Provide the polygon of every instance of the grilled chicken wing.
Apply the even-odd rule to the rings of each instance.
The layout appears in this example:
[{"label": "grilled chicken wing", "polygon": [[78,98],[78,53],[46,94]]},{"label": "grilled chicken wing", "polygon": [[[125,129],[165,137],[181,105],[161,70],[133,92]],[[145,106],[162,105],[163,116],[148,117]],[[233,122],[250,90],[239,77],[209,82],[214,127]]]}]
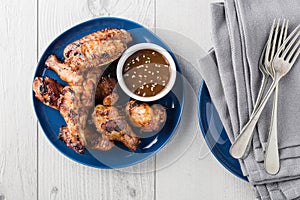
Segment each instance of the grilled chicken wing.
[{"label": "grilled chicken wing", "polygon": [[166,121],[166,111],[164,107],[158,104],[154,104],[150,106],[146,103],[136,102],[138,101],[132,100],[127,103],[125,110],[125,112],[131,121],[134,126],[139,127],[140,127],[142,132],[149,132],[158,131]]},{"label": "grilled chicken wing", "polygon": [[83,74],[76,71],[71,70],[70,66],[67,64],[63,63],[60,61],[58,59],[55,55],[50,55],[46,61],[46,63],[45,63],[48,68],[56,72],[62,80],[66,82],[71,85],[78,85],[82,83],[84,79]]},{"label": "grilled chicken wing", "polygon": [[55,109],[58,109],[58,101],[60,97],[60,95],[63,89],[63,85],[58,84],[56,81],[50,78],[46,77],[45,78],[41,77],[36,77],[33,84],[33,90],[35,93],[35,97],[45,104],[46,105]]},{"label": "grilled chicken wing", "polygon": [[34,81],[33,85],[33,89],[36,97],[46,105],[58,110],[65,120],[67,125],[66,127],[61,127],[59,135],[59,139],[65,142],[68,147],[73,149],[78,153],[84,153],[85,147],[86,146],[92,149],[103,150],[108,150],[112,148],[113,144],[104,136],[100,133],[91,133],[86,126],[87,117],[89,113],[89,111],[84,105],[78,106],[81,102],[80,97],[76,95],[76,90],[82,90],[81,86],[72,86],[74,87],[66,86],[64,87],[56,82],[56,81],[48,77],[37,77]]},{"label": "grilled chicken wing", "polygon": [[129,125],[116,107],[111,106],[97,105],[94,110],[93,114],[92,115],[93,121],[98,131],[103,133],[110,140],[114,140],[122,142],[123,144],[131,150],[134,151],[136,150],[138,145],[140,142],[140,138],[134,133]]},{"label": "grilled chicken wing", "polygon": [[87,71],[89,74],[95,67],[99,67],[104,66],[110,63],[120,57],[127,47],[127,43],[132,40],[130,33],[124,30],[114,29],[105,29],[88,35],[70,44],[65,48],[64,53],[65,60],[62,62],[59,61],[56,56],[52,55],[48,58],[46,62],[46,66],[50,69],[54,71],[59,75],[61,79],[65,81],[70,85],[76,85],[81,84],[82,79]]}]

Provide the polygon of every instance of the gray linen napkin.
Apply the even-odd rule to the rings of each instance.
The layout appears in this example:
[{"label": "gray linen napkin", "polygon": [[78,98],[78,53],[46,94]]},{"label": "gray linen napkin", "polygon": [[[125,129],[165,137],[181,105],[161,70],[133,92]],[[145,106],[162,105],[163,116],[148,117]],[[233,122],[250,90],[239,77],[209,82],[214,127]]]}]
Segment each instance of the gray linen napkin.
[{"label": "gray linen napkin", "polygon": [[[215,70],[219,71],[220,87],[224,93],[224,99],[227,101],[221,105],[216,105],[217,111],[221,106],[228,107],[228,112],[226,116],[222,116],[225,112],[219,112],[223,124],[231,124],[232,130],[227,130],[229,125],[224,126],[231,139],[237,136],[238,132],[247,121],[252,110],[254,102],[258,92],[261,76],[257,66],[261,50],[266,40],[272,22],[275,17],[284,17],[289,18],[292,26],[298,25],[300,18],[299,13],[300,1],[293,0],[285,1],[276,0],[271,2],[259,0],[246,1],[238,0],[229,0],[225,2],[225,9],[223,4],[212,4],[213,37],[215,45],[216,55],[216,59],[218,66]],[[300,70],[298,62],[286,78],[282,80],[279,90],[285,90],[280,95],[280,99],[279,114],[283,113],[279,120],[279,140],[281,163],[281,170],[279,174],[275,176],[271,176],[265,173],[262,162],[264,146],[267,139],[266,137],[269,124],[268,117],[271,110],[271,104],[267,108],[258,126],[258,133],[255,133],[253,145],[255,151],[250,153],[245,163],[241,162],[244,174],[247,175],[251,183],[257,186],[256,188],[262,199],[279,197],[278,193],[287,199],[294,198],[299,196],[300,184],[291,184],[290,179],[295,179],[293,183],[300,183],[298,179],[300,172],[299,166],[300,162],[299,153],[300,135],[295,132],[299,130],[299,105],[297,109],[297,97],[300,97],[299,89],[297,89],[297,71]],[[216,84],[213,88],[207,82],[208,88],[211,94],[215,92]],[[209,79],[209,70],[203,77],[206,81]],[[221,103],[216,100],[212,94],[212,98],[215,104]],[[289,96],[293,93],[292,98],[283,98]],[[283,120],[292,118],[289,116],[293,116],[291,121]],[[274,12],[270,11],[270,7],[274,9]],[[276,189],[272,186],[276,184]]]},{"label": "gray linen napkin", "polygon": [[[261,75],[257,66],[261,51],[265,43],[271,25],[274,18],[284,17],[290,20],[290,30],[291,30],[300,23],[300,0],[274,0],[270,1],[256,0],[249,1],[241,0],[230,0],[225,2],[226,11],[229,13],[236,14],[238,20],[230,15],[228,15],[226,21],[230,24],[237,24],[240,31],[240,35],[236,35],[232,38],[240,38],[240,44],[236,45],[235,49],[241,49],[243,56],[234,58],[239,63],[238,59],[242,59],[245,70],[246,87],[251,89],[246,91],[239,90],[240,95],[241,98],[246,97],[251,99],[248,103],[248,107],[253,107],[258,91],[260,85]],[[299,80],[298,75],[300,71],[299,62],[298,62],[287,76],[281,80],[279,88],[280,93],[279,100],[278,113],[280,113],[278,122],[279,142],[279,148],[283,149],[296,146],[299,146],[300,136],[298,133],[300,126],[299,122],[300,118],[300,108],[297,100],[300,96],[300,91],[298,87]],[[266,145],[270,119],[270,115],[272,107],[271,101],[267,106],[258,125],[258,129],[260,141],[264,150]],[[244,116],[240,116],[241,120],[248,120],[248,117]],[[300,156],[300,152],[296,155],[290,155],[290,157]],[[234,68],[239,68],[239,66],[234,66]],[[239,109],[244,110],[241,106]],[[290,153],[296,152],[295,150]],[[282,155],[287,155],[286,153]]]},{"label": "gray linen napkin", "polygon": [[[225,2],[225,9],[226,21],[230,42],[230,47],[226,44],[222,46],[224,52],[228,52],[225,58],[230,57],[231,52],[234,79],[236,84],[237,99],[234,101],[228,100],[227,104],[237,104],[239,122],[232,121],[232,127],[237,127],[233,124],[239,124],[239,131],[248,120],[258,91],[260,82],[260,73],[257,66],[261,51],[267,37],[272,22],[276,15],[270,15],[269,24],[265,16],[257,15],[257,8],[254,14],[250,15],[249,13],[253,12],[253,6],[265,8],[268,6],[260,4],[269,4],[268,2],[259,0],[251,1],[239,1],[229,0]],[[300,91],[297,87],[297,72],[291,73],[296,69],[300,70],[300,67],[294,67],[288,75],[281,81],[280,86],[285,88],[279,96],[279,112],[280,114],[278,123],[279,135],[279,146],[282,152],[281,155],[286,156],[281,159],[299,157],[300,153],[289,147],[295,147],[299,149],[300,134],[297,134],[295,130],[299,130],[300,126],[298,122],[300,119],[296,98],[300,96]],[[271,100],[258,124],[259,129],[259,133],[255,134],[254,143],[255,154],[258,161],[262,161],[264,148],[260,148],[260,144],[264,145],[266,143],[272,102]],[[293,29],[293,24],[298,24],[295,16],[300,18],[297,5],[300,1],[292,0],[285,4],[281,3],[276,7],[276,1],[273,1],[272,5],[275,9],[277,13],[281,13],[281,17],[285,13],[291,12],[287,18],[291,20],[290,25]],[[256,21],[256,24],[249,28],[244,28],[244,24],[248,25],[251,21]],[[285,97],[292,93],[293,101],[286,101]],[[249,10],[241,12],[238,6],[238,1],[242,8],[247,8]],[[249,19],[238,13],[247,13]],[[241,23],[243,17],[249,20]],[[222,79],[223,74],[220,73],[221,79],[226,81],[226,77]],[[289,81],[285,81],[288,77],[294,77]],[[218,49],[216,49],[217,58],[218,60]],[[216,47],[222,43],[216,43]],[[219,38],[223,36],[216,34]],[[257,140],[257,135],[259,136],[260,140]],[[253,99],[251,94],[255,94]],[[234,130],[234,134],[239,133]],[[227,90],[225,90],[225,98]]]},{"label": "gray linen napkin", "polygon": [[[226,110],[227,110],[226,102],[224,102],[224,93],[221,85],[220,84],[221,81],[218,72],[218,67],[214,50],[210,51],[208,55],[200,60],[199,71],[205,81],[209,91],[210,91],[210,95],[215,105],[220,104],[224,106],[219,113],[223,122],[225,130],[227,131],[229,137],[231,137],[232,132],[230,130],[230,119],[221,116],[225,116],[228,114]],[[257,199],[266,200],[272,199],[274,200],[293,199],[297,199],[300,195],[300,189],[299,191],[300,183],[300,179],[297,179],[289,181],[284,181],[279,183],[275,182],[267,184],[258,184],[256,183],[255,187],[257,195]],[[242,171],[247,171],[242,168],[250,164],[244,164],[241,160]],[[191,80],[197,80],[197,77],[189,76],[188,79]],[[250,172],[253,177],[258,175],[260,173]],[[252,162],[254,160],[253,156],[252,158]],[[250,157],[253,155],[251,152]],[[224,125],[228,123],[228,126]],[[250,165],[254,165],[251,162]],[[296,171],[293,168],[292,171]],[[288,180],[291,177],[287,177]],[[296,164],[296,169],[298,168]],[[216,108],[217,110],[220,108]],[[294,175],[297,176],[297,174]]]},{"label": "gray linen napkin", "polygon": [[[225,13],[229,31],[231,46],[234,73],[237,86],[237,102],[240,99],[247,99],[248,107],[240,105],[238,105],[240,124],[244,125],[248,120],[250,114],[259,89],[260,79],[260,73],[257,66],[259,58],[273,20],[276,17],[284,17],[290,20],[290,28],[292,29],[300,23],[300,1],[292,0],[287,1],[274,0],[271,5],[268,1],[256,0],[249,1],[235,0],[227,0],[225,3]],[[297,133],[300,127],[300,113],[299,115],[300,108],[297,100],[300,96],[300,91],[298,88],[299,82],[298,75],[300,72],[299,62],[297,62],[289,74],[281,80],[279,88],[280,92],[278,109],[279,117],[278,121],[279,147],[282,151],[288,151],[282,154],[287,156],[287,158],[292,158],[299,157],[300,152],[293,150],[293,146],[299,148],[300,140],[300,134]],[[256,154],[262,161],[264,147],[266,143],[270,120],[270,115],[272,108],[272,102],[270,101],[265,110],[258,124],[258,133],[263,149],[256,148]],[[287,171],[288,173],[292,166],[286,166],[282,163],[293,163],[293,162],[286,161],[282,162],[281,172]],[[270,178],[261,170],[260,174],[261,180],[254,178],[253,181],[262,181]],[[272,178],[286,177],[289,174],[280,173]],[[238,83],[243,83],[245,86],[238,87]],[[244,68],[244,73],[241,73],[241,68]],[[248,169],[252,171],[249,164]],[[268,10],[267,14],[263,13]]]}]

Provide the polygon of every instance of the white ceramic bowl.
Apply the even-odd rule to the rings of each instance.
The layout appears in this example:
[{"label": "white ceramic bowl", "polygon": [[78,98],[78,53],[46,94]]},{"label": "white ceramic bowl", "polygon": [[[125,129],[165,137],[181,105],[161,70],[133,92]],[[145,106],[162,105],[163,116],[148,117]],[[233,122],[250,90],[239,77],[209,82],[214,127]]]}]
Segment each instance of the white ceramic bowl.
[{"label": "white ceramic bowl", "polygon": [[[157,100],[163,97],[170,92],[170,91],[174,85],[176,80],[176,72],[177,74],[175,62],[172,57],[167,50],[166,50],[160,46],[157,45],[152,43],[140,43],[135,45],[134,45],[129,48],[124,52],[119,61],[117,67],[117,77],[119,85],[126,94],[134,99],[145,102],[148,102]],[[158,52],[164,56],[166,58],[170,65],[170,71],[171,69],[169,81],[168,83],[163,90],[156,95],[154,96],[148,97],[144,97],[137,95],[129,90],[125,83],[123,76],[123,70],[124,64],[126,61],[128,57],[129,57],[136,52],[145,49],[149,49],[154,50]]]}]

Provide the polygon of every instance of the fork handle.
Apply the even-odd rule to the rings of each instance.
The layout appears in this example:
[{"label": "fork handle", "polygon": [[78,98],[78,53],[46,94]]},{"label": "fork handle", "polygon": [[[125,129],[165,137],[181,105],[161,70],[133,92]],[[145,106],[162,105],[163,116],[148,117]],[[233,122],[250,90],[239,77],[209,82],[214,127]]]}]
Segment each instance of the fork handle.
[{"label": "fork handle", "polygon": [[275,90],[275,94],[274,96],[272,113],[271,124],[270,128],[269,133],[268,141],[266,150],[264,163],[267,173],[274,175],[278,173],[280,168],[280,163],[278,145],[277,126],[277,118],[278,110],[277,112],[278,96],[278,85]]},{"label": "fork handle", "polygon": [[253,131],[264,108],[273,91],[277,85],[279,80],[275,79],[270,87],[268,91],[255,112],[252,114],[249,120],[245,126],[242,129],[240,134],[232,145],[229,151],[231,155],[235,158],[240,159],[245,157],[246,156],[245,151],[246,153],[249,143],[250,143],[253,136]]},{"label": "fork handle", "polygon": [[[247,156],[250,150],[252,138],[253,138],[253,133],[252,131],[251,135],[241,134],[239,135],[233,144],[231,150],[230,148],[230,153],[233,155],[243,158]],[[268,76],[264,74],[258,95],[256,99],[256,100],[253,111],[250,117],[254,114],[258,107],[262,99],[264,91],[265,91],[267,84],[268,80]],[[240,153],[243,155],[236,155]],[[247,146],[244,146],[245,145]]]}]

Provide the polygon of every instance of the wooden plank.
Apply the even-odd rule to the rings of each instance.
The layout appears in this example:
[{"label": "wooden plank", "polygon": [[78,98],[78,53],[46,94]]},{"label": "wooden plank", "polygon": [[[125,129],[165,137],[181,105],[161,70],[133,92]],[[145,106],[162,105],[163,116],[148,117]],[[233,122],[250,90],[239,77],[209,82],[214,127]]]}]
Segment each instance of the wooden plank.
[{"label": "wooden plank", "polygon": [[156,10],[156,24],[157,28],[167,29],[172,30],[184,35],[189,38],[193,40],[202,47],[206,50],[211,47],[210,32],[210,21],[209,4],[210,0],[198,0],[178,1],[164,0],[162,1],[157,1]]},{"label": "wooden plank", "polygon": [[[177,200],[185,199],[189,200],[200,199],[209,199],[213,200],[224,199],[232,200],[233,199],[254,199],[254,194],[249,184],[235,177],[223,168],[210,153],[202,137],[199,129],[194,126],[186,126],[184,133],[194,132],[197,136],[195,141],[184,155],[172,165],[164,169],[157,171],[156,176],[156,199]],[[181,57],[188,60],[191,64],[196,65],[195,61],[203,55],[200,46],[204,50],[209,50],[212,46],[210,32],[209,6],[210,0],[201,1],[197,0],[179,1],[165,0],[156,2],[156,21],[158,34],[163,37],[169,46]],[[157,167],[161,162],[165,162],[163,157],[158,154],[156,163]],[[196,94],[199,88],[199,80],[198,87],[193,83]],[[198,106],[189,102],[189,106],[194,108]],[[190,70],[191,65],[181,66]],[[186,36],[186,42],[178,36]],[[178,40],[170,39],[175,34]],[[196,118],[191,124],[198,123]],[[195,51],[198,47],[199,51]],[[187,70],[182,71],[187,72]]]},{"label": "wooden plank", "polygon": [[0,57],[1,61],[0,74],[0,165],[0,199],[37,199],[37,127],[36,120],[32,106],[31,90],[32,76],[36,66],[37,51],[36,34],[36,0],[23,1],[11,0],[2,0],[0,6],[0,34],[2,38],[0,46]]},{"label": "wooden plank", "polygon": [[[39,199],[52,199],[59,200],[72,199],[76,200],[89,199],[112,199],[116,200],[137,199],[154,199],[154,172],[155,162],[154,157],[141,165],[135,166],[121,171],[113,170],[101,170],[87,167],[69,160],[52,147],[39,128],[39,167],[38,171],[39,189],[38,191]],[[99,13],[103,14],[128,18],[150,27],[154,26],[154,0],[110,1],[97,1],[67,0],[63,1],[59,0],[54,0],[50,1],[44,0],[39,0],[39,44],[40,55],[50,42],[59,34],[66,29],[90,18],[98,16]],[[139,173],[146,169],[153,172],[147,173]],[[105,8],[105,14],[100,8]]]}]

